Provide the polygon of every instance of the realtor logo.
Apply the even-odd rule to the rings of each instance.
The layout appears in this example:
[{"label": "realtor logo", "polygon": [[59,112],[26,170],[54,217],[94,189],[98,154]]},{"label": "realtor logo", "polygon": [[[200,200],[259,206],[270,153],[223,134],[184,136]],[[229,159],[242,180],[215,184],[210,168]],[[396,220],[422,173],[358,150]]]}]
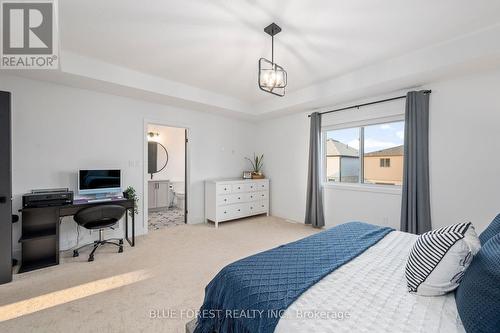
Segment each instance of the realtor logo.
[{"label": "realtor logo", "polygon": [[1,1],[2,34],[1,51],[1,58],[0,67],[4,69],[57,69],[59,62],[58,51],[57,18],[57,4],[56,0],[25,1],[19,0]]}]

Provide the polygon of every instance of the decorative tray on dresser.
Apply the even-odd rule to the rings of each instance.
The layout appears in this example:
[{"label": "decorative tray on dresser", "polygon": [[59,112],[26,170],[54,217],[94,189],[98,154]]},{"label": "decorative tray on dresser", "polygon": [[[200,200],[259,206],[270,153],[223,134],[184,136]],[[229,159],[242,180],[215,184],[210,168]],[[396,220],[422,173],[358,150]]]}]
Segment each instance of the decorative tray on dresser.
[{"label": "decorative tray on dresser", "polygon": [[205,216],[206,220],[215,222],[216,229],[219,222],[227,221],[255,215],[264,214],[269,215],[269,179],[236,179],[225,179],[207,180],[205,183]]}]

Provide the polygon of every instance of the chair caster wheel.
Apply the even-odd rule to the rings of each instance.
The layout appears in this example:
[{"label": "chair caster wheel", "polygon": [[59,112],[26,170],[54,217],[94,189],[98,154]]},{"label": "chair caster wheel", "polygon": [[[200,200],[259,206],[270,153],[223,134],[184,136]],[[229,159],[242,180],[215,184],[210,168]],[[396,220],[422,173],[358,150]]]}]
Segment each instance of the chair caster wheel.
[{"label": "chair caster wheel", "polygon": [[119,242],[120,245],[123,245],[123,239],[120,239]]},{"label": "chair caster wheel", "polygon": [[79,256],[79,252],[76,250],[74,250],[73,253],[73,257],[78,257]]},{"label": "chair caster wheel", "polygon": [[95,261],[94,260],[94,256],[92,255],[93,256],[89,256],[88,261],[89,262]]},{"label": "chair caster wheel", "polygon": [[124,247],[120,246],[118,252],[118,253],[122,253],[123,252],[123,248]]}]

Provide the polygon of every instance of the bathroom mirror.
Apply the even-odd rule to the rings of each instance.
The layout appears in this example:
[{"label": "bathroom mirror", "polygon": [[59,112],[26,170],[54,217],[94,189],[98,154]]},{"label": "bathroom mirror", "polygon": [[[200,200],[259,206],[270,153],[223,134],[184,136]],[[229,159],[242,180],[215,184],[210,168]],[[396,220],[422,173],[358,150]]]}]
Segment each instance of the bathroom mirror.
[{"label": "bathroom mirror", "polygon": [[151,179],[153,179],[153,174],[157,173],[163,170],[167,166],[169,158],[167,149],[161,144],[157,142],[149,141],[148,144],[148,172],[151,176]]}]

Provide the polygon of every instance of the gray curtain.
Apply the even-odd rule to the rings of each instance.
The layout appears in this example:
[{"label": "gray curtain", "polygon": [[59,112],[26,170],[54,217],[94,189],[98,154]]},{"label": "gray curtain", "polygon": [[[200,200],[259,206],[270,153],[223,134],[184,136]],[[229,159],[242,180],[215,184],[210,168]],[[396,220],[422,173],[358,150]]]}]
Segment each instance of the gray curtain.
[{"label": "gray curtain", "polygon": [[323,208],[322,191],[320,167],[321,161],[321,115],[316,112],[311,114],[310,131],[309,162],[306,209],[305,224],[311,224],[313,227],[320,228],[325,225]]},{"label": "gray curtain", "polygon": [[429,94],[419,91],[412,91],[407,94],[405,116],[404,162],[402,200],[401,223],[401,231],[409,232],[415,234],[421,234],[431,230],[429,175]]}]

